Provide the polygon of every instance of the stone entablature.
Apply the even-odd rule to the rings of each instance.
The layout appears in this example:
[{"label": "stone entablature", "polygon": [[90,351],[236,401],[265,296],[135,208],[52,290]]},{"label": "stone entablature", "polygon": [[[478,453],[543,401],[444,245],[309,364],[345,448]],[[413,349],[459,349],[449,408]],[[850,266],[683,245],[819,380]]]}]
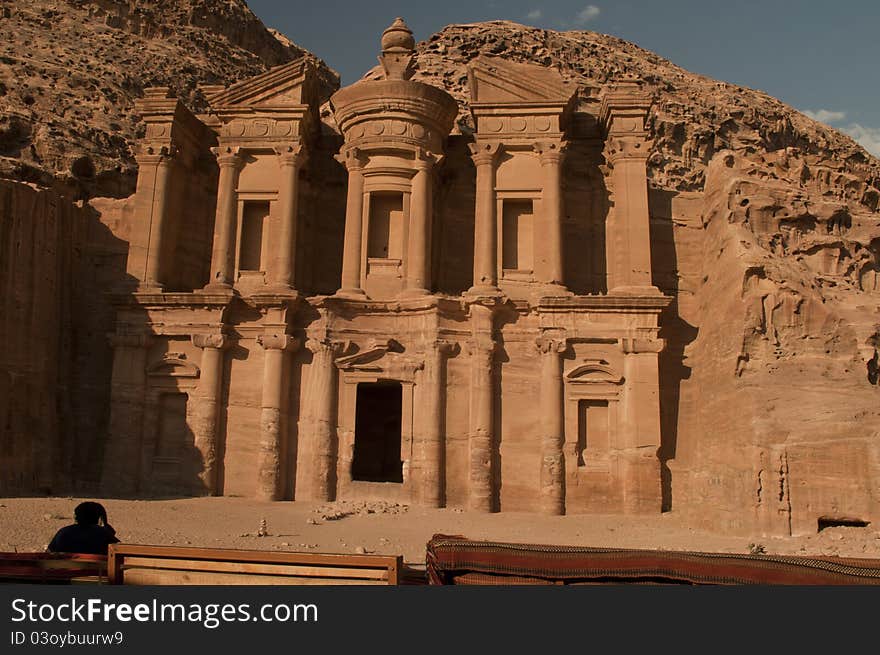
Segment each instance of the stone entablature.
[{"label": "stone entablature", "polygon": [[[267,500],[383,498],[432,506],[457,505],[484,512],[516,508],[547,513],[660,511],[658,352],[660,314],[670,301],[652,286],[644,158],[649,146],[643,124],[649,101],[627,80],[604,99],[586,138],[574,133],[577,93],[555,71],[488,58],[472,61],[469,72],[476,133],[449,137],[458,106],[445,91],[410,79],[414,39],[399,19],[382,36],[384,79],[361,81],[332,95],[331,105],[340,134],[319,130],[319,107],[329,94],[318,87],[308,61],[295,62],[225,89],[203,88],[212,109],[198,120],[161,91],[148,93],[150,125],[171,125],[170,140],[149,127],[148,148],[186,149],[197,154],[176,172],[144,166],[135,202],[137,223],[154,231],[144,242],[148,260],[165,237],[156,226],[180,225],[187,214],[179,203],[148,212],[144,200],[180,178],[186,166],[195,166],[214,195],[213,213],[200,229],[211,237],[198,256],[204,280],[181,291],[160,284],[177,263],[166,254],[146,275],[131,269],[141,287],[118,297],[110,445],[107,450],[106,487],[124,493],[242,494]],[[605,226],[607,294],[577,295],[565,273],[566,188],[598,181],[592,195],[609,188],[615,200]],[[469,179],[473,203],[466,234],[441,250],[439,238],[448,227],[449,180]],[[297,280],[297,270],[329,254],[338,259],[336,292],[317,293]],[[449,293],[435,279],[446,257],[472,256],[471,288]],[[328,206],[340,208],[331,251],[298,247],[298,238],[330,229]],[[584,175],[573,181],[566,169],[566,150],[575,150]],[[341,173],[334,197],[324,176]]]}]

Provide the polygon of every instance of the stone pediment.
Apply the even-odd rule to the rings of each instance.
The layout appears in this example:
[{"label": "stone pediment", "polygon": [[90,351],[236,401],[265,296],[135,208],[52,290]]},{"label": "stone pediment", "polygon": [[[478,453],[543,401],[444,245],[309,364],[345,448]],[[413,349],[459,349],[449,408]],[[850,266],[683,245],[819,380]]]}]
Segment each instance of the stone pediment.
[{"label": "stone pediment", "polygon": [[500,58],[482,56],[473,60],[468,67],[469,84],[472,104],[497,104],[532,103],[565,105],[570,101],[576,91],[573,85],[565,81],[557,71],[538,65],[511,62]]},{"label": "stone pediment", "polygon": [[162,360],[156,362],[148,367],[147,372],[148,376],[155,377],[171,377],[198,378],[200,375],[200,368],[187,360],[185,354],[181,353],[167,353]]},{"label": "stone pediment", "polygon": [[[313,100],[311,90],[314,71],[311,62],[304,57],[295,61],[275,67],[265,73],[236,83],[218,92],[207,94],[207,100],[213,109],[254,108],[288,108],[308,104]],[[214,90],[209,87],[206,91]]]},{"label": "stone pediment", "polygon": [[580,384],[608,384],[619,385],[623,383],[624,379],[611,368],[605,360],[586,360],[585,362],[577,366],[566,374],[565,378],[569,383]]}]

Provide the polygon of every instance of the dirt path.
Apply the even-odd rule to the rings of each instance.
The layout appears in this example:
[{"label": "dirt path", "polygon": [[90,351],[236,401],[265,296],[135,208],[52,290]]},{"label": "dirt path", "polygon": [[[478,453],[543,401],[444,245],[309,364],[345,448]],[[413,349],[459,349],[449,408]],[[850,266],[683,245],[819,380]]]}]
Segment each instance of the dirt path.
[{"label": "dirt path", "polygon": [[[426,509],[379,502],[359,503],[268,503],[238,498],[197,498],[165,500],[102,500],[121,540],[134,543],[321,552],[403,554],[406,561],[416,565],[424,563],[425,544],[434,533],[458,534],[473,538],[487,538],[515,542],[747,553],[751,544],[760,544],[767,553],[825,555],[880,558],[880,533],[874,525],[866,528],[830,528],[810,536],[790,538],[728,536],[685,528],[675,513],[646,517],[625,517],[605,515],[582,515],[555,517],[521,513],[477,514],[454,509]],[[57,529],[72,522],[73,507],[84,499],[56,497],[48,498],[0,498],[0,551],[42,551]],[[257,537],[262,519],[266,521],[268,536]]]}]

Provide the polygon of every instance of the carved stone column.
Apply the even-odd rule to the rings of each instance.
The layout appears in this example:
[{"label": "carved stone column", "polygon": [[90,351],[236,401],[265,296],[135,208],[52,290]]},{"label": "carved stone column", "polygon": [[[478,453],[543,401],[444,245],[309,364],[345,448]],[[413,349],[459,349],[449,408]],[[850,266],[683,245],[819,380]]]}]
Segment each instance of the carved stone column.
[{"label": "carved stone column", "polygon": [[660,474],[660,463],[656,453],[661,443],[658,355],[666,343],[661,339],[623,338],[620,345],[624,353],[624,393],[622,427],[619,444],[620,469],[622,478],[624,511],[628,513],[652,513],[661,511],[662,497]]},{"label": "carved stone column", "polygon": [[211,267],[211,278],[205,290],[222,290],[231,289],[234,279],[236,235],[238,213],[237,190],[239,176],[243,161],[238,147],[211,148],[217,159],[220,170]]},{"label": "carved stone column", "polygon": [[192,344],[202,350],[199,383],[194,399],[195,403],[192,414],[193,420],[192,430],[194,435],[194,444],[202,459],[202,466],[199,474],[200,488],[195,491],[202,494],[213,495],[218,494],[217,475],[219,467],[218,457],[219,427],[219,406],[222,393],[224,366],[223,352],[230,344],[229,338],[221,334],[196,334],[192,336]]},{"label": "carved stone column", "polygon": [[606,240],[609,293],[628,294],[655,294],[660,293],[652,284],[650,249],[650,233],[647,185],[647,163],[650,147],[645,122],[650,104],[650,97],[641,91],[637,83],[628,81],[616,85],[604,98],[601,110],[601,118],[607,133],[605,156],[610,167],[614,205],[606,231]]},{"label": "carved stone column", "polygon": [[403,295],[424,295],[430,293],[431,284],[430,275],[430,237],[432,226],[432,190],[431,185],[434,157],[429,153],[419,153],[414,163],[416,173],[412,181],[406,269],[406,283]]},{"label": "carved stone column", "polygon": [[305,159],[305,154],[301,144],[293,144],[276,148],[281,173],[280,177],[281,183],[279,191],[280,217],[280,228],[272,274],[272,291],[288,292],[294,288],[296,240],[297,236],[297,221],[299,186],[299,171]]},{"label": "carved stone column", "polygon": [[342,284],[336,295],[361,297],[365,295],[361,283],[362,274],[361,267],[363,230],[364,196],[363,160],[358,150],[353,148],[346,150],[337,158],[345,164],[348,171],[348,184],[345,225],[342,273]]},{"label": "carved stone column", "polygon": [[566,349],[566,339],[543,336],[538,338],[536,344],[541,360],[540,402],[541,422],[540,443],[541,447],[540,498],[541,509],[545,514],[560,515],[565,514],[565,482],[563,392],[562,363],[561,355]]},{"label": "carved stone column", "polygon": [[442,340],[436,340],[427,344],[424,367],[421,379],[422,389],[420,394],[421,402],[421,438],[417,446],[418,460],[417,464],[420,472],[420,499],[422,504],[428,507],[442,507],[444,478],[443,461],[445,449],[443,430],[446,404],[445,371],[446,358],[454,349],[454,343]]},{"label": "carved stone column", "polygon": [[562,227],[563,211],[562,202],[561,177],[562,157],[565,144],[554,142],[541,142],[534,145],[535,152],[539,153],[543,176],[542,186],[543,240],[543,247],[536,265],[536,275],[539,282],[564,290]]},{"label": "carved stone column", "polygon": [[469,453],[469,478],[470,482],[469,499],[470,508],[475,511],[490,512],[495,509],[493,501],[495,480],[494,469],[494,375],[493,369],[495,344],[493,337],[493,308],[480,304],[472,304],[471,309],[473,337],[468,344],[471,366]]},{"label": "carved stone column", "polygon": [[146,359],[149,336],[141,334],[132,335],[110,334],[108,338],[114,351],[113,359],[109,432],[102,475],[102,488],[106,493],[123,494],[132,494],[138,491],[141,473],[140,469],[143,429],[146,376]]},{"label": "carved stone column", "polygon": [[148,176],[151,170],[153,180],[144,276],[140,286],[141,290],[160,290],[164,287],[163,252],[169,225],[170,179],[176,153],[174,146],[167,146],[136,156],[141,176]]},{"label": "carved stone column", "polygon": [[257,342],[264,348],[264,368],[261,407],[260,433],[261,432],[258,466],[257,499],[270,501],[280,499],[281,488],[283,437],[281,429],[282,425],[285,353],[295,349],[297,342],[292,336],[285,334],[266,334],[258,337]]},{"label": "carved stone column", "polygon": [[305,430],[300,429],[300,433],[311,445],[311,473],[312,499],[320,501],[333,500],[333,479],[335,467],[334,439],[336,427],[337,387],[338,372],[333,361],[342,349],[343,344],[325,339],[310,338],[306,343],[307,348],[314,354],[309,371],[308,389],[305,401]]},{"label": "carved stone column", "polygon": [[499,293],[497,282],[497,229],[495,179],[495,167],[497,156],[500,150],[500,144],[481,142],[470,146],[476,170],[476,187],[473,285],[468,293],[478,295]]}]

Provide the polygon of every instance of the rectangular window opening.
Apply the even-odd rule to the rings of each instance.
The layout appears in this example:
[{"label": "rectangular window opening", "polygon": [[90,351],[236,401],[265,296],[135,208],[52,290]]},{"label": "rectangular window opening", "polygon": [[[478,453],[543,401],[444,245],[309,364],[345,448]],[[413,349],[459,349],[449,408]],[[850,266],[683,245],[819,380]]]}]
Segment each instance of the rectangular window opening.
[{"label": "rectangular window opening", "polygon": [[370,195],[370,208],[368,230],[368,257],[386,259],[401,259],[403,250],[403,194],[399,192],[377,192]]},{"label": "rectangular window opening", "polygon": [[158,414],[159,418],[159,427],[156,446],[156,456],[160,458],[178,458],[182,456],[189,431],[186,418],[188,397],[186,393],[162,393],[159,398]]},{"label": "rectangular window opening", "polygon": [[531,271],[533,267],[533,200],[504,199],[503,204],[502,227],[502,266],[503,270],[520,271]]},{"label": "rectangular window opening", "polygon": [[577,446],[578,460],[577,464],[580,468],[586,465],[588,453],[607,453],[609,446],[609,405],[607,400],[579,400],[578,405],[578,441]]},{"label": "rectangular window opening", "polygon": [[270,209],[268,201],[245,201],[243,207],[239,259],[239,271],[263,271],[263,241]]}]

